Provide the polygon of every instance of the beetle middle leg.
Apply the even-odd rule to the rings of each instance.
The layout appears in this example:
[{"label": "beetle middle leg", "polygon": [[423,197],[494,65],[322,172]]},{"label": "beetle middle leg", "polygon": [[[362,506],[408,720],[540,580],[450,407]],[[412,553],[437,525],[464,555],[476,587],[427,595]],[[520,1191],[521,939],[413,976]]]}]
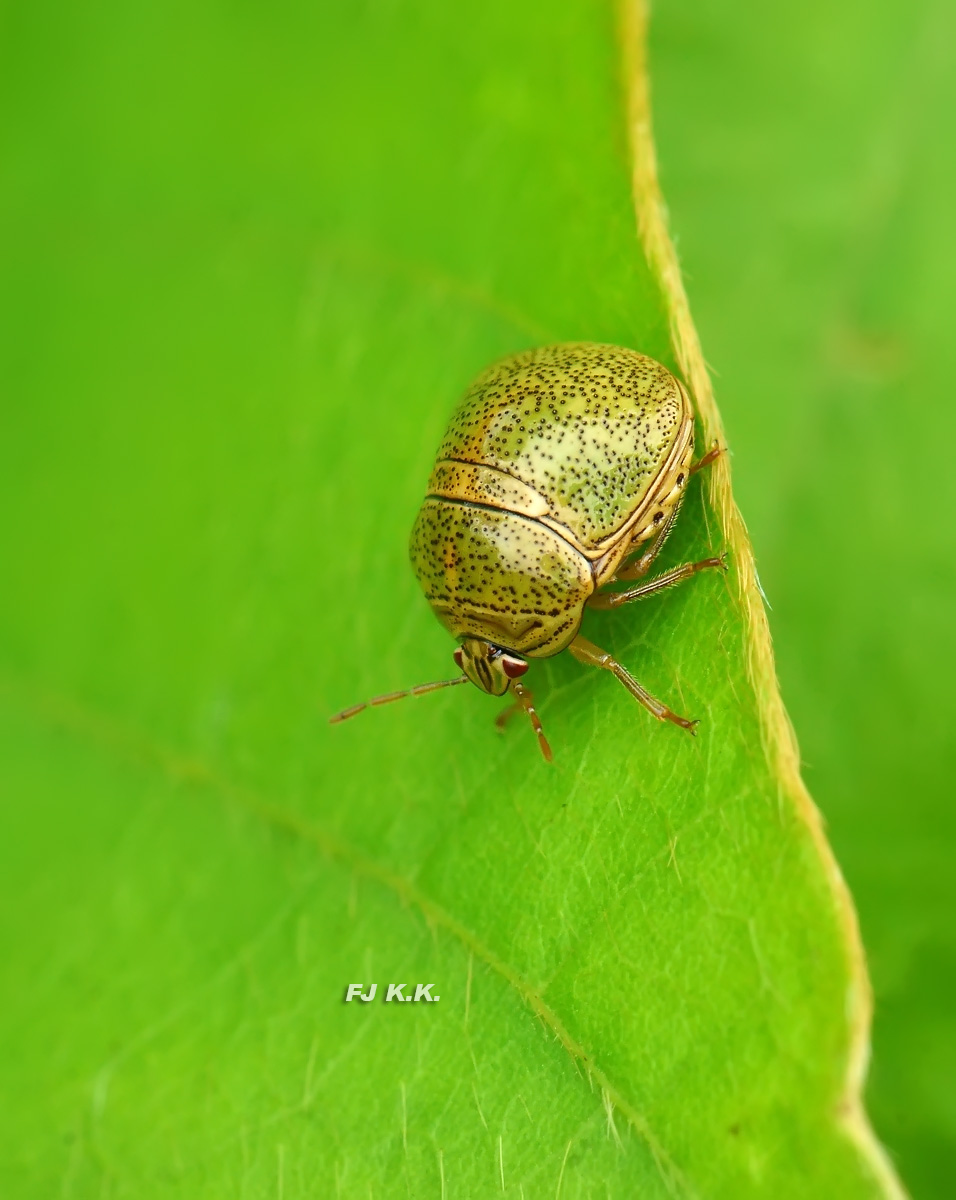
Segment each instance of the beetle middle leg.
[{"label": "beetle middle leg", "polygon": [[647,572],[662,548],[670,533],[677,518],[680,508],[679,504],[673,510],[665,523],[654,537],[649,547],[636,559],[619,567],[612,579],[606,582],[624,581],[642,578]]},{"label": "beetle middle leg", "polygon": [[[678,516],[680,509],[680,501],[671,512],[666,522],[655,535],[648,548],[637,558],[623,564],[608,582],[636,580],[643,577],[650,568],[666,541]],[[725,451],[716,441],[710,451],[704,455],[689,467],[688,474],[692,475],[709,465]],[[636,553],[633,549],[630,554]]]},{"label": "beetle middle leg", "polygon": [[724,452],[725,448],[715,441],[710,450],[698,460],[691,465],[689,469],[689,474],[692,475],[709,465]]},{"label": "beetle middle leg", "polygon": [[[632,588],[617,592],[599,592],[592,595],[587,602],[588,606],[595,609],[612,609],[650,595],[674,585],[696,573],[706,569],[727,569],[726,556],[722,555],[690,563],[686,563],[656,578]],[[618,579],[624,577],[619,574]]]},{"label": "beetle middle leg", "polygon": [[640,684],[625,668],[610,655],[580,635],[571,642],[568,648],[574,657],[586,664],[610,671],[639,702],[653,715],[659,720],[671,722],[687,730],[693,735],[698,721],[685,718],[675,713],[649,693]]}]

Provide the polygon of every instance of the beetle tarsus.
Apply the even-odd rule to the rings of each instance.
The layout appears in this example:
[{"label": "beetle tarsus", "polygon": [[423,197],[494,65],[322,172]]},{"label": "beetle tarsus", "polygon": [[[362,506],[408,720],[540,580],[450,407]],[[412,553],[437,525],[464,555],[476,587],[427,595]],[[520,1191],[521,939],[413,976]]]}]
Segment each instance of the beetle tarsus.
[{"label": "beetle tarsus", "polygon": [[726,452],[726,448],[721,446],[716,440],[711,449],[696,462],[691,465],[689,469],[689,474],[693,475],[711,464],[722,454]]},{"label": "beetle tarsus", "polygon": [[695,563],[691,564],[695,572],[710,568],[719,569],[726,571],[729,569],[726,551],[717,556],[708,558]]},{"label": "beetle tarsus", "polygon": [[679,716],[650,694],[618,661],[579,634],[568,648],[574,657],[584,663],[610,671],[635,698],[654,716],[659,720],[675,723],[695,735],[695,726],[700,722]]}]

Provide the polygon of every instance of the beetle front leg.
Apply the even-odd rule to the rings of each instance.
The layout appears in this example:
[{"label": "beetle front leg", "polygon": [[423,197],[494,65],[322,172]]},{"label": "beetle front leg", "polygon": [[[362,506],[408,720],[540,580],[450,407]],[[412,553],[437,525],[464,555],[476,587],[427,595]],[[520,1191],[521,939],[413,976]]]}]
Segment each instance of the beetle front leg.
[{"label": "beetle front leg", "polygon": [[596,609],[612,609],[650,595],[674,585],[700,571],[715,568],[727,569],[726,556],[722,555],[692,563],[688,563],[636,587],[617,592],[604,592],[594,593],[587,601],[588,607]]},{"label": "beetle front leg", "polygon": [[532,694],[528,689],[515,680],[511,685],[511,691],[515,698],[514,703],[498,713],[495,723],[498,730],[503,730],[513,715],[520,711],[524,712],[528,717],[538,740],[540,750],[546,762],[551,763],[553,759],[553,755],[534,705]]},{"label": "beetle front leg", "polygon": [[656,718],[663,721],[669,721],[687,730],[693,735],[698,721],[679,716],[645,690],[635,678],[618,662],[614,658],[586,639],[578,635],[568,648],[574,657],[586,664],[610,671],[641,704]]}]

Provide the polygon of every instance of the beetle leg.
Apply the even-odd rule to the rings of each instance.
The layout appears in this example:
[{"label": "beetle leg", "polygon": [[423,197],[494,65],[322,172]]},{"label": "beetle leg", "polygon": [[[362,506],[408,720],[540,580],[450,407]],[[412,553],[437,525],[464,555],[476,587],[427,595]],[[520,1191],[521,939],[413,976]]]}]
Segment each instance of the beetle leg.
[{"label": "beetle leg", "polygon": [[709,465],[726,450],[716,440],[711,449],[696,462],[691,465],[689,469],[689,474],[692,475]]},{"label": "beetle leg", "polygon": [[517,700],[499,712],[495,719],[496,728],[503,731],[514,715],[523,709]]},{"label": "beetle leg", "polygon": [[624,581],[640,578],[644,576],[661,550],[671,531],[681,508],[677,505],[672,511],[667,521],[654,538],[649,548],[634,561],[619,568],[612,579],[606,582]]},{"label": "beetle leg", "polygon": [[[605,582],[626,581],[642,578],[647,572],[669,536],[680,510],[679,502],[672,510],[667,521],[654,538],[649,547],[640,557],[618,569],[613,578]],[[689,467],[688,474],[692,475],[709,465],[725,451],[716,441],[710,451]]]},{"label": "beetle leg", "polygon": [[531,692],[516,680],[512,685],[512,690],[516,698],[516,702],[527,714],[538,739],[539,746],[546,761],[550,763],[553,759],[551,748],[543,732],[543,728],[535,710]]},{"label": "beetle leg", "polygon": [[695,562],[684,564],[658,577],[636,587],[617,592],[594,593],[587,602],[589,607],[597,609],[611,609],[655,593],[679,582],[702,570],[713,568],[727,569],[726,556],[722,555]]},{"label": "beetle leg", "polygon": [[610,671],[647,710],[659,720],[672,722],[687,730],[693,735],[698,721],[679,716],[645,690],[635,678],[618,662],[614,658],[586,639],[578,635],[568,648],[578,661]]},{"label": "beetle leg", "polygon": [[514,682],[511,687],[516,698],[512,704],[498,713],[495,720],[496,727],[502,731],[515,714],[521,711],[527,713],[538,739],[542,754],[548,763],[553,761],[552,752],[533,704],[533,698],[529,690],[519,683]]}]

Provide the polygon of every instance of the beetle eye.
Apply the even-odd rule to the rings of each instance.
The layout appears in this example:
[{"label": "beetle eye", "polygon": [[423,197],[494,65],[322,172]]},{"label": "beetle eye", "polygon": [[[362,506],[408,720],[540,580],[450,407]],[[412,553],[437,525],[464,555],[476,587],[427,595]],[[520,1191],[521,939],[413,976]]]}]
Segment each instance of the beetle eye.
[{"label": "beetle eye", "polygon": [[463,656],[461,647],[459,647],[454,650],[453,657],[455,662],[459,669],[463,669]]},{"label": "beetle eye", "polygon": [[508,678],[513,679],[522,676],[528,669],[529,664],[526,661],[508,656],[504,656],[502,662],[502,667],[505,674]]}]

